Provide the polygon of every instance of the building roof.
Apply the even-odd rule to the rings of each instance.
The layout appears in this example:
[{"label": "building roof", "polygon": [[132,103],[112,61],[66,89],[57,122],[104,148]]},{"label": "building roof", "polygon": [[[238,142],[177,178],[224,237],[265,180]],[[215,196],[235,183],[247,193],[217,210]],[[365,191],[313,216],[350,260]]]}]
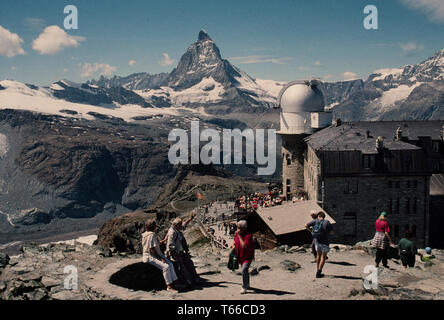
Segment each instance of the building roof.
[{"label": "building roof", "polygon": [[[402,131],[402,136],[414,141],[419,139],[419,137],[428,136],[433,140],[438,140],[442,139],[442,130],[444,121],[378,121],[374,122],[352,122],[344,123],[339,126],[334,125],[317,132],[306,139],[307,143],[315,150],[333,151],[348,151],[359,150],[365,153],[377,153],[376,148],[376,140],[380,135],[384,140],[384,147],[391,150],[414,150],[420,148],[406,141],[399,141],[395,139],[396,131],[400,127]],[[369,136],[367,138],[367,132],[369,132]]]},{"label": "building roof", "polygon": [[433,174],[430,180],[430,194],[433,195],[444,195],[444,174]]},{"label": "building roof", "polygon": [[[256,211],[260,217],[268,226],[276,236],[286,234],[292,233],[304,230],[307,223],[311,220],[310,215],[311,210],[321,211],[325,212],[313,199],[308,201],[300,201],[300,202],[284,204],[279,206],[264,208],[260,208]],[[326,218],[333,224],[335,223],[334,219],[326,213]]]},{"label": "building roof", "polygon": [[281,91],[278,98],[280,107],[283,113],[322,112],[325,106],[324,97],[322,91],[317,88],[318,82],[302,81],[294,81],[286,85]]}]

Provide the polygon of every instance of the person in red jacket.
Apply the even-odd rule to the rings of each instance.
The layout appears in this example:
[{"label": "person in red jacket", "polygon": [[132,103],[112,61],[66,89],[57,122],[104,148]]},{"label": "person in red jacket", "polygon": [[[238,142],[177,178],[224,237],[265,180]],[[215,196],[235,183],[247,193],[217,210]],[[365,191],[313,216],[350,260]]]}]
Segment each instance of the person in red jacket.
[{"label": "person in red jacket", "polygon": [[242,287],[241,294],[246,294],[249,287],[250,282],[249,273],[249,269],[251,264],[254,259],[254,253],[255,247],[252,234],[248,233],[247,228],[247,222],[244,220],[242,220],[237,223],[237,229],[235,234],[234,243],[239,263],[242,267],[242,271],[243,283]]}]

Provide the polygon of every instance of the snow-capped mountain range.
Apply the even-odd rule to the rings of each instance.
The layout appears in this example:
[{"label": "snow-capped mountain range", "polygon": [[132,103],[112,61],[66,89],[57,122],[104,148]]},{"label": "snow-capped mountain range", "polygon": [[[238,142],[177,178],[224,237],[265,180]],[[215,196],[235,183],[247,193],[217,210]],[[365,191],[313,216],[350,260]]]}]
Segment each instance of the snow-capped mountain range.
[{"label": "snow-capped mountain range", "polygon": [[395,120],[444,119],[444,49],[419,64],[405,66],[400,68],[378,70],[371,74],[366,81],[358,80],[342,83],[324,84],[327,89],[327,100],[330,109],[334,111],[335,115],[345,120]]},{"label": "snow-capped mountain range", "polygon": [[[199,33],[197,41],[190,46],[180,60],[177,66],[172,72],[153,75],[146,73],[136,73],[125,77],[101,78],[80,85],[66,80],[59,81],[45,88],[8,80],[0,81],[0,108],[24,109],[73,117],[95,118],[90,114],[100,114],[122,118],[128,121],[148,115],[157,114],[176,114],[181,109],[190,109],[202,113],[202,109],[211,108],[219,108],[228,113],[232,110],[248,112],[253,107],[269,108],[276,105],[278,94],[286,83],[270,80],[254,79],[222,57],[219,48],[207,33],[203,30]],[[437,119],[444,119],[444,49],[419,64],[406,66],[399,68],[377,70],[365,80],[328,83],[323,83],[321,88],[324,92],[327,108],[333,111],[336,117],[346,120]]]},{"label": "snow-capped mountain range", "polygon": [[275,104],[278,93],[285,83],[269,80],[254,79],[233,65],[229,61],[222,58],[219,48],[207,33],[203,29],[198,36],[198,40],[190,46],[180,60],[177,67],[169,74],[152,75],[145,73],[139,73],[125,77],[116,77],[109,79],[103,77],[88,83],[108,88],[117,85],[135,92],[146,99],[149,103],[163,107],[168,106],[194,106],[227,104],[231,106],[260,106],[269,107]]}]

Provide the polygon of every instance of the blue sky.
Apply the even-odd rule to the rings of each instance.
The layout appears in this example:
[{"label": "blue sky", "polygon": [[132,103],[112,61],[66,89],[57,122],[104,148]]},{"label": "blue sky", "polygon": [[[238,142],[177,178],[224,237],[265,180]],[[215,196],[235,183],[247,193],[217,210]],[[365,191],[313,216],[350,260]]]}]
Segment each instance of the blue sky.
[{"label": "blue sky", "polygon": [[[108,0],[75,0],[65,1],[43,0],[2,0],[0,14],[0,79],[11,79],[45,86],[63,77],[74,81],[85,81],[101,74],[122,76],[137,72],[159,73],[171,71],[191,43],[195,42],[199,31],[205,28],[220,49],[222,56],[255,78],[287,81],[310,77],[318,77],[329,81],[333,81],[356,77],[365,78],[375,69],[398,67],[419,62],[444,48],[444,0],[322,0],[318,1],[290,0],[271,1],[259,0],[216,1],[212,0],[164,1],[130,0],[126,1]],[[79,11],[79,30],[63,30],[64,7],[69,4],[75,5]],[[363,10],[367,4],[376,5],[379,13],[379,30],[366,30],[363,26],[364,15]],[[63,38],[60,46],[50,43],[55,36]]]}]

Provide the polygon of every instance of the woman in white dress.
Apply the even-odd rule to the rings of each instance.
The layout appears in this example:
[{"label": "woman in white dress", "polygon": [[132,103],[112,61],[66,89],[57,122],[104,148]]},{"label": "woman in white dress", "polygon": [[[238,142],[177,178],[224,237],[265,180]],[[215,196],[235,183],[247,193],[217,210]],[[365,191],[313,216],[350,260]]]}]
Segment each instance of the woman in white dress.
[{"label": "woman in white dress", "polygon": [[160,249],[160,245],[157,237],[155,233],[157,226],[155,219],[151,219],[145,222],[145,227],[146,231],[142,235],[143,257],[143,262],[148,263],[163,271],[162,272],[167,286],[167,290],[174,293],[179,292],[173,288],[173,283],[178,279],[176,274],[172,263],[165,256]]}]

